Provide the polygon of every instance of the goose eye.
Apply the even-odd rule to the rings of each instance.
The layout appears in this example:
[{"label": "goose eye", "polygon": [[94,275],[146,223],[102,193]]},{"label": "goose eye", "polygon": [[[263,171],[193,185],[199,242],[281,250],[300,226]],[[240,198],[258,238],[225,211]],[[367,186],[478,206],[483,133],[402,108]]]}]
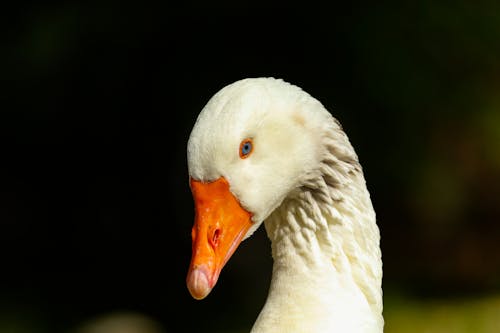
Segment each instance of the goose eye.
[{"label": "goose eye", "polygon": [[245,139],[240,143],[239,156],[243,159],[249,157],[253,150],[253,143],[251,139]]}]

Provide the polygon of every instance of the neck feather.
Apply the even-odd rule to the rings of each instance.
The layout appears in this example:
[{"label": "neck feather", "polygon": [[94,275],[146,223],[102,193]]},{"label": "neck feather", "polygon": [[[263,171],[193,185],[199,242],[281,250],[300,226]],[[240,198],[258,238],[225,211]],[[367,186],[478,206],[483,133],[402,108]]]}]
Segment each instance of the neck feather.
[{"label": "neck feather", "polygon": [[379,242],[379,231],[375,221],[375,215],[365,183],[364,177],[356,156],[344,134],[341,142],[349,148],[342,151],[337,148],[342,146],[332,138],[327,138],[327,151],[319,169],[309,175],[302,185],[290,194],[265,222],[266,230],[272,243],[273,274],[268,298],[252,332],[276,331],[276,327],[283,327],[284,331],[308,331],[383,332],[381,280],[382,266]]}]

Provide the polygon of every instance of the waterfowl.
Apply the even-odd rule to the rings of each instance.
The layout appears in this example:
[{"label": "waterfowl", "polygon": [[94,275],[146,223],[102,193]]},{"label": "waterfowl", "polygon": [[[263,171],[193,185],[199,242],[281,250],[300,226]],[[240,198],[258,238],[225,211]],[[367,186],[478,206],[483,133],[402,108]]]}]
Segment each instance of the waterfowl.
[{"label": "waterfowl", "polygon": [[319,101],[297,86],[276,78],[248,78],[227,85],[213,96],[199,114],[188,141],[187,150],[188,168],[195,209],[195,221],[192,230],[192,256],[187,277],[187,286],[194,299],[205,299],[216,283],[222,269],[242,240],[248,238],[263,222],[271,244],[273,262],[272,277],[267,299],[252,329],[252,333],[281,332],[382,332],[384,322],[382,314],[382,263],[379,243],[380,237],[375,214],[360,163],[357,156],[340,124]]}]

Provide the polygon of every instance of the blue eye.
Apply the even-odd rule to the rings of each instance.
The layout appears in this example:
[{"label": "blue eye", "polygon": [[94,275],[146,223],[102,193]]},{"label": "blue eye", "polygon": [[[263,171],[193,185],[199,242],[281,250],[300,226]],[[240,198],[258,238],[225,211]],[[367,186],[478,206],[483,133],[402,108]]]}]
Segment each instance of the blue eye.
[{"label": "blue eye", "polygon": [[239,153],[240,158],[246,158],[252,153],[253,149],[253,143],[251,139],[247,138],[248,139],[244,139],[240,144],[240,148]]},{"label": "blue eye", "polygon": [[248,142],[244,144],[242,148],[242,154],[245,155],[249,154],[252,148],[251,143]]}]

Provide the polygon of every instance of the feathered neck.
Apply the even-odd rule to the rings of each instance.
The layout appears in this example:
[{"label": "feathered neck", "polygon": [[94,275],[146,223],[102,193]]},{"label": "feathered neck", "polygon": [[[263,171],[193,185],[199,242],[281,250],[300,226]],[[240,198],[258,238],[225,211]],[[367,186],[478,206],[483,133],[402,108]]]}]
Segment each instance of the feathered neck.
[{"label": "feathered neck", "polygon": [[324,134],[324,154],[320,167],[305,178],[301,185],[290,194],[265,222],[266,231],[272,243],[273,275],[267,301],[251,332],[383,332],[381,279],[383,274],[379,241],[379,231],[375,221],[375,215],[361,168],[356,155],[339,124],[333,121]]}]

